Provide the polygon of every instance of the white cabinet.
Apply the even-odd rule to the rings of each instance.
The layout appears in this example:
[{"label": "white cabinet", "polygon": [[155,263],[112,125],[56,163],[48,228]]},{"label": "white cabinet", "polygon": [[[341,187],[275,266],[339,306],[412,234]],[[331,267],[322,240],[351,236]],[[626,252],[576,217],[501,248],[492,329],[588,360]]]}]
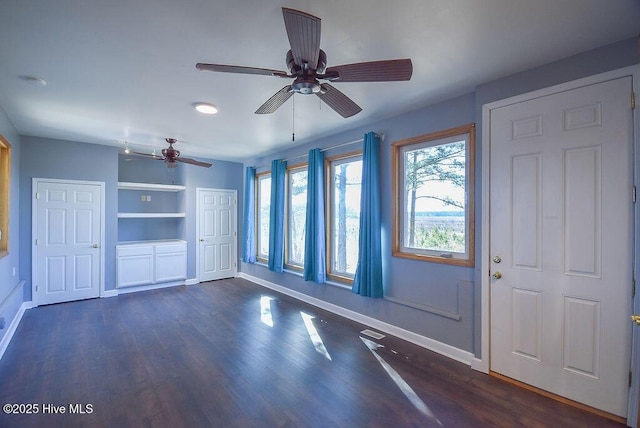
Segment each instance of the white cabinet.
[{"label": "white cabinet", "polygon": [[185,241],[179,240],[160,240],[158,241],[144,241],[119,243],[116,248],[117,264],[117,288],[147,285],[173,281],[186,280],[187,256],[187,246]]},{"label": "white cabinet", "polygon": [[187,255],[186,242],[169,244],[156,245],[154,254],[155,272],[155,282],[160,282],[182,280],[186,278]]},{"label": "white cabinet", "polygon": [[154,282],[154,245],[126,245],[119,245],[116,247],[117,263],[117,287],[124,287],[150,284]]}]

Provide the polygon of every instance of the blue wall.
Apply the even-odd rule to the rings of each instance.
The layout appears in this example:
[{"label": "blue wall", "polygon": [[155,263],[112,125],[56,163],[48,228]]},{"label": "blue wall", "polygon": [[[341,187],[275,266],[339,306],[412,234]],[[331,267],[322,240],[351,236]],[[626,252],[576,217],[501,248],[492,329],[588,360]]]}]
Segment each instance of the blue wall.
[{"label": "blue wall", "polygon": [[0,341],[8,330],[9,325],[15,317],[23,301],[23,290],[19,287],[20,279],[20,239],[19,235],[20,215],[18,200],[20,192],[19,183],[19,166],[21,155],[21,139],[14,127],[9,120],[4,111],[0,107],[0,133],[11,145],[10,199],[9,218],[9,230],[7,235],[9,240],[9,253],[0,259],[0,318],[4,318],[5,322],[4,328],[0,330]]},{"label": "blue wall", "polygon": [[[238,194],[238,212],[237,225],[241,224],[242,205],[243,167],[241,163],[206,159],[199,159],[212,163],[211,169],[183,164],[174,169],[168,169],[163,163],[152,159],[136,158],[119,155],[119,181],[186,185],[186,191],[175,194],[165,194],[158,192],[132,192],[131,198],[122,194],[119,200],[123,212],[140,210],[139,194],[152,194],[152,204],[156,198],[159,204],[165,204],[167,209],[173,206],[178,210],[183,210],[187,213],[185,219],[119,219],[118,240],[123,241],[151,239],[187,239],[187,278],[197,277],[195,255],[198,240],[196,236],[196,188],[207,188],[236,190]],[[145,202],[144,209],[150,208]],[[158,207],[158,211],[163,211],[163,207]]]},{"label": "blue wall", "polygon": [[20,211],[25,219],[20,223],[20,240],[22,244],[20,251],[20,277],[25,280],[25,300],[31,300],[31,277],[32,225],[31,221],[32,203],[32,178],[70,179],[105,182],[105,241],[102,245],[105,252],[105,284],[107,290],[115,288],[115,248],[117,237],[117,189],[118,155],[117,148],[105,146],[33,137],[22,137],[21,146],[22,153],[20,167]]},{"label": "blue wall", "polygon": [[[385,139],[381,146],[382,182],[382,211],[383,273],[385,281],[385,299],[370,299],[356,296],[346,287],[308,283],[295,273],[273,273],[260,264],[242,264],[241,270],[246,273],[325,301],[453,346],[480,356],[480,268],[484,255],[480,252],[481,224],[482,106],[490,102],[603,72],[639,63],[639,49],[637,39],[633,38],[478,86],[475,92],[351,131],[318,140],[306,145],[260,158],[246,160],[245,165],[263,165],[265,170],[272,159],[293,157],[305,153],[312,147],[325,148],[362,138],[364,132],[373,131],[385,134]],[[473,269],[391,257],[391,224],[392,218],[391,183],[391,145],[394,141],[470,123],[476,123],[476,263]],[[459,314],[460,320],[432,313],[440,311],[447,314]],[[343,150],[354,150],[355,145]]]},{"label": "blue wall", "polygon": [[[267,270],[263,265],[241,264],[243,272],[278,284],[342,307],[468,351],[473,349],[473,318],[474,269],[425,262],[391,256],[391,232],[392,222],[391,145],[394,141],[475,122],[475,99],[474,94],[468,94],[444,102],[354,130],[336,135],[268,157],[249,160],[246,165],[266,165],[259,170],[267,169],[271,158],[288,158],[305,153],[312,147],[326,148],[363,138],[365,132],[374,131],[385,136],[381,146],[381,217],[383,240],[383,273],[385,284],[385,299],[369,299],[353,294],[349,287],[334,285],[321,285],[304,281],[298,274],[290,273],[277,274]],[[352,145],[325,151],[326,156],[362,149],[362,145]],[[444,312],[452,316],[461,316],[459,321],[433,312]],[[431,307],[434,311],[424,311],[425,306]]]},{"label": "blue wall", "polygon": [[206,159],[201,159],[212,163],[212,168],[205,168],[190,166],[184,168],[185,174],[185,183],[187,187],[186,198],[185,238],[187,241],[188,260],[187,271],[188,278],[195,278],[197,274],[195,257],[197,244],[199,239],[196,235],[196,188],[225,189],[236,190],[238,198],[237,220],[237,224],[240,229],[242,214],[243,169],[242,163]]},{"label": "blue wall", "polygon": [[[236,189],[241,195],[242,187],[242,165],[238,163],[206,160],[214,163],[211,169],[182,165],[171,171],[161,162],[145,159],[130,161],[119,155],[117,148],[99,145],[31,137],[22,137],[22,161],[20,165],[20,212],[31,215],[32,178],[46,178],[100,181],[105,182],[105,233],[106,241],[103,245],[105,252],[105,286],[108,291],[114,289],[116,268],[115,249],[118,240],[177,238],[188,240],[188,278],[195,278],[195,187]],[[152,201],[162,203],[162,198],[182,198],[178,202],[178,209],[186,209],[186,219],[144,220],[117,219],[118,206],[122,198],[118,197],[117,184],[118,180],[151,183],[174,184],[185,184],[187,188],[183,195],[164,195],[152,192]],[[20,249],[20,278],[26,280],[24,300],[31,300],[31,245],[23,245]],[[31,240],[31,221],[22,221],[20,225],[20,241],[28,244]],[[133,201],[123,201],[129,205]],[[125,205],[121,210],[128,211]],[[165,200],[166,205],[172,203]]]}]

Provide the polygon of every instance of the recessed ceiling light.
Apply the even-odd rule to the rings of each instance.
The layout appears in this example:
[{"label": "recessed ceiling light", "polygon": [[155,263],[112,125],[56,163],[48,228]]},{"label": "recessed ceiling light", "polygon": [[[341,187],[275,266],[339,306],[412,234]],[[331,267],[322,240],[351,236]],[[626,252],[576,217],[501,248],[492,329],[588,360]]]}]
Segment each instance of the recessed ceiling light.
[{"label": "recessed ceiling light", "polygon": [[212,104],[200,102],[194,104],[195,109],[200,113],[212,115],[217,113],[218,111],[217,107]]}]

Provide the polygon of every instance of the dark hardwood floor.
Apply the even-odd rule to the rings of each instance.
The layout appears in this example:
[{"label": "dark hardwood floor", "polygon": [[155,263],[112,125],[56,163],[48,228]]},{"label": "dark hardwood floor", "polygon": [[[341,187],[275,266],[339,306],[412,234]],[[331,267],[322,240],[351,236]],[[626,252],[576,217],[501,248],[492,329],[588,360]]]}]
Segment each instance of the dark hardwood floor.
[{"label": "dark hardwood floor", "polygon": [[[310,306],[239,278],[125,295],[114,298],[82,301],[41,307],[27,311],[0,364],[0,403],[38,405],[38,414],[0,414],[0,427],[333,427],[618,427],[622,425],[552,400],[490,376],[473,371],[469,367],[394,337],[362,340],[360,332],[364,326]],[[65,414],[51,412],[65,408]]]}]

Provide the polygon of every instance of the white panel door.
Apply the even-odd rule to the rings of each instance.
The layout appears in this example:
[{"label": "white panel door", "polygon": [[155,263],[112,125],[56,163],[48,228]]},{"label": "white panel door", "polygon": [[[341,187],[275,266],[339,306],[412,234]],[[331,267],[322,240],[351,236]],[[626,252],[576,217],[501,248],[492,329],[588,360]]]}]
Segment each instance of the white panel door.
[{"label": "white panel door", "polygon": [[34,201],[34,274],[33,278],[34,304],[39,305],[63,302],[96,297],[100,295],[101,275],[100,271],[102,252],[100,245],[102,235],[102,186],[98,184],[77,184],[68,182],[44,181],[37,180],[35,188]]},{"label": "white panel door", "polygon": [[492,371],[616,415],[626,416],[631,332],[630,316],[633,260],[632,141],[631,78],[626,77],[555,94],[495,109],[491,113],[490,229],[491,285],[490,304],[491,346],[490,365]]},{"label": "white panel door", "polygon": [[237,229],[237,192],[233,190],[221,190],[197,189],[198,217],[198,278],[200,282],[233,277],[237,274]]}]

